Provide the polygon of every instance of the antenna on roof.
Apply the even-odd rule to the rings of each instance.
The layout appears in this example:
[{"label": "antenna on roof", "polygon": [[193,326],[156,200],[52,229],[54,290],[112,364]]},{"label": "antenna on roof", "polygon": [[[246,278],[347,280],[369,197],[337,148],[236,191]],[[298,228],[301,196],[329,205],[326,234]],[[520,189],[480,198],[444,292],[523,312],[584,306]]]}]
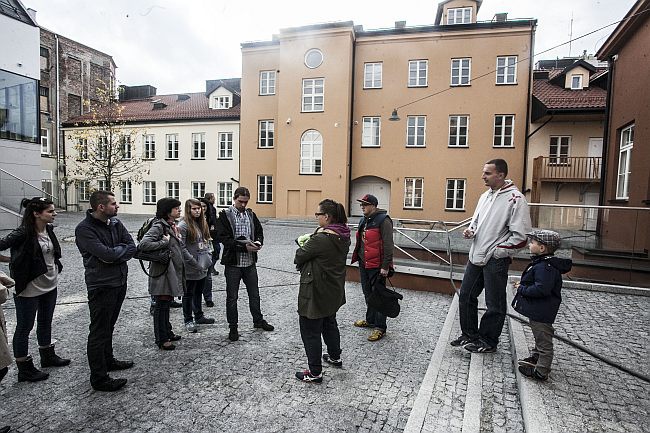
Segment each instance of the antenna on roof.
[{"label": "antenna on roof", "polygon": [[573,12],[572,10],[570,22],[569,37],[569,50],[568,57],[571,57],[572,41],[572,35],[573,17]]}]

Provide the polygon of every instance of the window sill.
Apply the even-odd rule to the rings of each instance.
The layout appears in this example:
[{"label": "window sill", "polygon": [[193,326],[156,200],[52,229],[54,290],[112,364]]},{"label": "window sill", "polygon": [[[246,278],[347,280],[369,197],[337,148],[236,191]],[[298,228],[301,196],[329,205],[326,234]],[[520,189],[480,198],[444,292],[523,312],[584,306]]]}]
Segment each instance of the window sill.
[{"label": "window sill", "polygon": [[451,148],[469,149],[469,145],[449,145],[446,147]]},{"label": "window sill", "polygon": [[513,149],[516,147],[513,145],[507,145],[509,146],[501,145],[493,145],[492,148],[497,149]]},{"label": "window sill", "polygon": [[426,145],[405,145],[406,148],[426,148]]},{"label": "window sill", "polygon": [[156,205],[155,201],[154,203],[142,202],[142,205]]},{"label": "window sill", "polygon": [[149,158],[143,157],[142,160],[145,161],[152,161],[156,159],[154,158]]},{"label": "window sill", "polygon": [[258,96],[273,96],[276,94],[274,93],[264,93],[266,94],[259,93]]},{"label": "window sill", "polygon": [[322,113],[324,112],[324,108],[323,110],[316,110],[308,111],[302,110],[301,113]]},{"label": "window sill", "polygon": [[273,202],[261,201],[256,201],[256,204],[273,204]]},{"label": "window sill", "polygon": [[179,160],[179,158],[165,158],[165,160],[170,161],[175,160]]},{"label": "window sill", "polygon": [[464,209],[453,209],[445,208],[444,211],[447,212],[466,212],[466,210]]},{"label": "window sill", "polygon": [[121,200],[119,203],[119,205],[126,204],[132,204],[132,201],[125,201]]},{"label": "window sill", "polygon": [[495,85],[500,86],[511,86],[519,84],[516,82],[512,83],[495,83]]},{"label": "window sill", "polygon": [[378,145],[363,145],[362,143],[361,148],[379,148],[382,146]]},{"label": "window sill", "polygon": [[407,88],[427,88],[429,87],[428,84],[426,85],[407,85]]},{"label": "window sill", "polygon": [[471,84],[450,84],[450,87],[471,87]]},{"label": "window sill", "polygon": [[233,160],[233,158],[231,157],[228,158],[224,157],[218,157],[217,160]]},{"label": "window sill", "polygon": [[617,204],[625,204],[629,203],[629,198],[616,198],[618,199],[614,199],[608,200],[608,203]]},{"label": "window sill", "polygon": [[256,148],[261,149],[274,149],[274,146],[259,146]]},{"label": "window sill", "polygon": [[382,87],[363,87],[363,90],[378,90],[384,88]]},{"label": "window sill", "polygon": [[204,157],[202,158],[191,158],[191,160],[205,160],[206,158]]},{"label": "window sill", "polygon": [[423,210],[423,207],[403,207],[403,210],[413,210],[418,211]]},{"label": "window sill", "polygon": [[299,173],[299,175],[312,176],[322,176],[322,172],[320,173]]}]

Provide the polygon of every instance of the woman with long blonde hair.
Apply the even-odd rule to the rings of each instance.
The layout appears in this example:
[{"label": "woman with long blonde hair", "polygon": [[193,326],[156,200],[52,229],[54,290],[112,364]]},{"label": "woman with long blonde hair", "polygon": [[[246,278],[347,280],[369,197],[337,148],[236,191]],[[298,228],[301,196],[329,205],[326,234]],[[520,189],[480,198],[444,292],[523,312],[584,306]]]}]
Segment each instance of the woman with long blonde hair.
[{"label": "woman with long blonde hair", "polygon": [[202,309],[202,292],[206,281],[208,270],[211,265],[211,239],[207,222],[200,201],[196,199],[188,199],[185,203],[184,219],[179,225],[182,240],[194,260],[186,263],[186,289],[182,299],[184,320],[186,328],[189,332],[197,332],[197,324],[213,324],[215,320],[204,316]]}]

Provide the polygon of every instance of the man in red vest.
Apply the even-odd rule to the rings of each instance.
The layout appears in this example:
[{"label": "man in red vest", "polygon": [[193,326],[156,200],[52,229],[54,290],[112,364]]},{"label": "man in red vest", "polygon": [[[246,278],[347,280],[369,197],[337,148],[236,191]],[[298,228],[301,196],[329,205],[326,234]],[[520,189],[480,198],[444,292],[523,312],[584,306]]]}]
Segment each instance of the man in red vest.
[{"label": "man in red vest", "polygon": [[393,240],[393,223],[386,210],[378,209],[378,199],[373,195],[367,194],[357,200],[360,204],[364,217],[360,220],[356,237],[356,244],[352,258],[352,263],[359,262],[360,279],[367,306],[366,320],[357,320],[354,325],[358,327],[364,327],[375,328],[367,340],[372,341],[380,340],[386,334],[386,316],[367,304],[368,298],[375,287],[385,288],[386,278],[392,266],[394,245]]}]

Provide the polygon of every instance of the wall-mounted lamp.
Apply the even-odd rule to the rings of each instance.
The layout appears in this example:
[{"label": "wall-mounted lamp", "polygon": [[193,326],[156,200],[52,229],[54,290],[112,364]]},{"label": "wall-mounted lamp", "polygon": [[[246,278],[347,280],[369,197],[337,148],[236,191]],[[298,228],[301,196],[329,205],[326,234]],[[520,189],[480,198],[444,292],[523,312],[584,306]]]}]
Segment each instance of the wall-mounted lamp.
[{"label": "wall-mounted lamp", "polygon": [[398,115],[397,109],[395,108],[392,112],[392,113],[388,120],[391,121],[399,121],[400,119]]},{"label": "wall-mounted lamp", "polygon": [[232,177],[229,179],[234,182],[239,184],[239,180],[236,179]]},{"label": "wall-mounted lamp", "polygon": [[290,117],[288,119],[287,117],[286,124],[291,124],[291,120],[292,121]]}]

